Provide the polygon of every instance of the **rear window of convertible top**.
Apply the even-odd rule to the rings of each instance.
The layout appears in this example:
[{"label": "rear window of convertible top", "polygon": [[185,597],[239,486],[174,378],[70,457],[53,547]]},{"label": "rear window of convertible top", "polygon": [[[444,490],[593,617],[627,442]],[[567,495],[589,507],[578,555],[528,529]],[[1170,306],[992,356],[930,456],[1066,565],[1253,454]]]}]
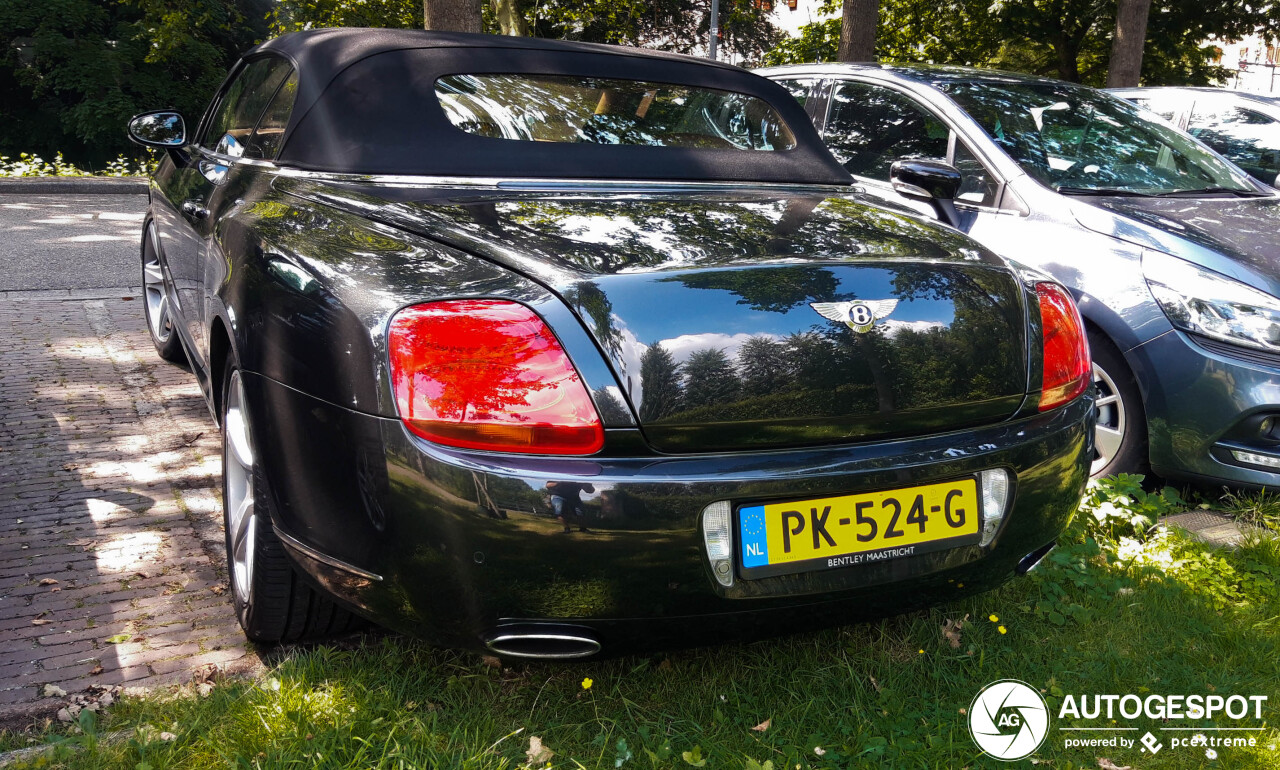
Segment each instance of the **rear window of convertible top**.
[{"label": "rear window of convertible top", "polygon": [[749,95],[701,87],[618,79],[554,75],[508,74],[460,75],[443,76],[435,82],[435,93],[452,125],[470,134],[509,140],[759,151],[789,150],[796,146],[794,134],[769,103]]}]

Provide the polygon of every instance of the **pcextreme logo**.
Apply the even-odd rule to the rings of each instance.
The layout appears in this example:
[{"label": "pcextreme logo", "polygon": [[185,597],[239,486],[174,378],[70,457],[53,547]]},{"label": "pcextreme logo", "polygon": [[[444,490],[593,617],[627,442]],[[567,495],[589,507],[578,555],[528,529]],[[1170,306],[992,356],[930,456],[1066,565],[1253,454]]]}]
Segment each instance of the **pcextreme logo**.
[{"label": "pcextreme logo", "polygon": [[1035,689],[1021,681],[1009,679],[991,683],[982,689],[974,699],[968,712],[970,732],[976,744],[988,755],[999,760],[1012,761],[1027,757],[1039,749],[1049,733],[1049,710],[1045,701]]}]

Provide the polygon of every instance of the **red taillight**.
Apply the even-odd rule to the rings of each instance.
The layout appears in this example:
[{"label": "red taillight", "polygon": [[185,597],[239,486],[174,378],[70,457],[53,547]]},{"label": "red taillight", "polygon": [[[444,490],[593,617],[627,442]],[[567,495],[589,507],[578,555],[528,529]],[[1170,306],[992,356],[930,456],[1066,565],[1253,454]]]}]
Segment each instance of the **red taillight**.
[{"label": "red taillight", "polygon": [[412,432],[430,441],[455,447],[512,452],[548,454],[591,454],[603,448],[603,428],[586,388],[556,338],[538,316],[522,304],[500,300],[452,300],[413,306],[400,311],[391,321],[388,340],[393,388],[400,417]]},{"label": "red taillight", "polygon": [[1043,375],[1039,411],[1046,411],[1068,402],[1082,394],[1090,383],[1092,367],[1082,320],[1075,303],[1068,291],[1058,284],[1043,282],[1034,285],[1039,300],[1043,339]]}]

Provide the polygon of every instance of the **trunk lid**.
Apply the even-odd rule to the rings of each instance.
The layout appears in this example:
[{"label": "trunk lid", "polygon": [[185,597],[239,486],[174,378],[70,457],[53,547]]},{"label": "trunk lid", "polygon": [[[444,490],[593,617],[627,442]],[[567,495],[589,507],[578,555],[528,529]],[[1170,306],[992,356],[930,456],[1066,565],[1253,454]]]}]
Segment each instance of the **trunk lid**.
[{"label": "trunk lid", "polygon": [[811,445],[932,434],[1006,420],[1020,408],[1028,391],[1027,330],[1022,286],[1002,260],[961,235],[910,214],[867,204],[855,196],[811,188],[770,192],[715,189],[651,192],[432,193],[380,190],[385,205],[362,205],[362,212],[502,263],[550,286],[576,312],[610,363],[649,443],[659,451],[681,453]]}]

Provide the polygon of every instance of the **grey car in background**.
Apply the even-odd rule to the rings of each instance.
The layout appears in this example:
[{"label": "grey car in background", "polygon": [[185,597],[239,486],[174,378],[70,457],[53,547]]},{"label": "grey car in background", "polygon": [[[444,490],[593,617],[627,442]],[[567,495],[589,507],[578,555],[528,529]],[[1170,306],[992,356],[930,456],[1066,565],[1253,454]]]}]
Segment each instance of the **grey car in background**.
[{"label": "grey car in background", "polygon": [[1269,185],[1276,185],[1280,172],[1280,99],[1265,95],[1211,88],[1175,87],[1154,87],[1150,88],[1114,89],[1110,92],[1158,114],[1177,127],[1193,135],[1257,179]]},{"label": "grey car in background", "polygon": [[[1280,484],[1280,195],[1213,151],[1150,112],[1104,92],[1054,80],[968,68],[880,65],[816,64],[759,70],[790,89],[820,129],[830,149],[868,193],[943,219],[1004,256],[1050,274],[1072,289],[1087,324],[1093,353],[1099,408],[1093,475],[1150,470],[1166,478],[1252,486]],[[936,185],[919,185],[921,173],[933,173]]]}]

